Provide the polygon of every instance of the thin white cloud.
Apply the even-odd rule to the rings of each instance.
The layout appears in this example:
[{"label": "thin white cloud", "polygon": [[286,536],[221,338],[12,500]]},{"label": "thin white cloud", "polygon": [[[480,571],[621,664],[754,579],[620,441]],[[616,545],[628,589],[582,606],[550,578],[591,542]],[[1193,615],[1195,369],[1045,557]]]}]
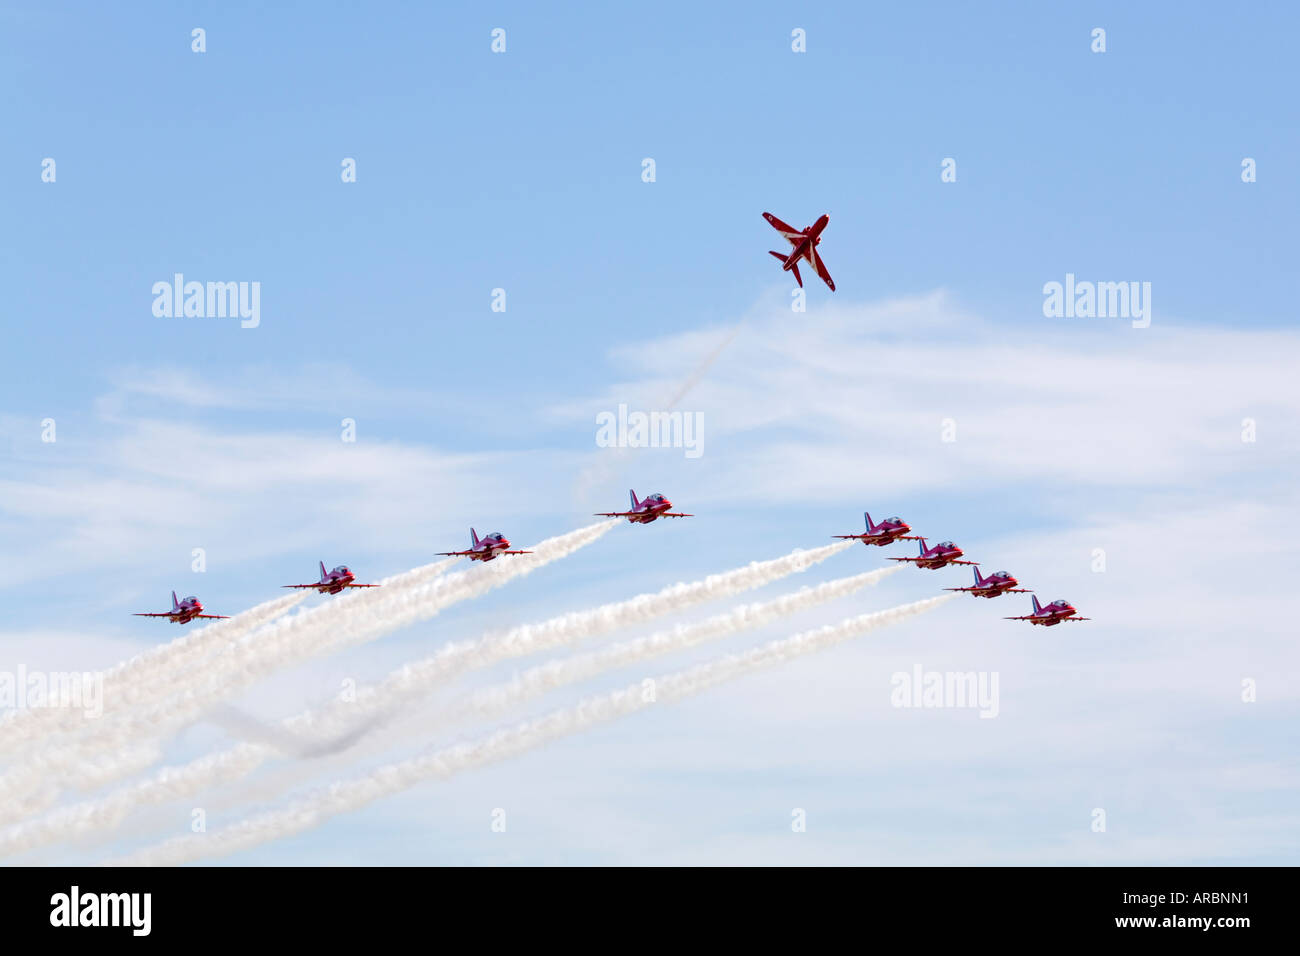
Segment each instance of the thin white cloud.
[{"label": "thin white cloud", "polygon": [[[940,489],[958,482],[1085,486],[1201,486],[1240,475],[1258,477],[1294,464],[1300,393],[1292,386],[1292,371],[1300,362],[1300,335],[1290,331],[1241,331],[1155,325],[1145,331],[1088,321],[995,324],[965,315],[939,294],[879,305],[834,307],[807,317],[771,309],[754,318],[681,405],[704,415],[707,452],[699,470],[710,495],[750,502],[775,496],[840,501],[861,487],[861,474],[871,474],[873,488],[886,494],[917,487]],[[614,353],[611,358],[633,376],[593,397],[551,407],[550,417],[585,423],[601,410],[650,401],[717,336],[691,332]],[[1254,418],[1258,441],[1242,442],[1243,419]],[[942,432],[949,420],[956,440],[945,443]]]}]

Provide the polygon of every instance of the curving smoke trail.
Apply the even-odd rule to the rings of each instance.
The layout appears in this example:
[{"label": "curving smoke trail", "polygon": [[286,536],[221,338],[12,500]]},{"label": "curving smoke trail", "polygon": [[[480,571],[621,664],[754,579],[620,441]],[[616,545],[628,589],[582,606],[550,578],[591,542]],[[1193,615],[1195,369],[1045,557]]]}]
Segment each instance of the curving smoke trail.
[{"label": "curving smoke trail", "polygon": [[[62,746],[30,754],[26,762],[9,770],[0,781],[0,806],[8,806],[10,794],[22,794],[38,788],[83,785],[83,764],[113,750],[159,739],[200,717],[211,706],[236,695],[277,670],[319,655],[374,639],[400,627],[435,616],[450,605],[480,595],[564,557],[597,540],[619,523],[611,519],[542,541],[529,553],[404,587],[372,589],[271,623],[217,656],[190,680],[177,682],[153,704],[112,720],[102,719]],[[118,779],[139,768],[125,765],[116,773],[110,761],[95,774],[96,785]],[[15,819],[10,813],[0,809],[0,824]]]},{"label": "curving smoke trail", "polygon": [[637,682],[612,693],[588,699],[486,737],[382,767],[367,776],[337,782],[281,810],[259,814],[210,834],[179,837],[144,849],[116,863],[128,865],[174,865],[212,856],[224,855],[313,828],[335,816],[349,812],[430,779],[444,779],[474,767],[502,760],[658,703],[681,699],[745,674],[830,647],[892,623],[921,614],[958,596],[947,594],[882,611],[855,616],[840,623],[806,631],[653,680],[654,695],[647,695],[645,682]]},{"label": "curving smoke trail", "polygon": [[[67,765],[69,753],[81,753],[76,762],[81,788],[89,790],[155,764],[160,749],[154,740],[142,746],[117,739],[115,748],[100,745],[84,749],[75,739],[82,731],[93,736],[101,725],[88,725],[80,710],[49,708],[19,712],[0,736],[0,750],[27,750],[0,779],[0,825],[45,809],[58,798],[60,778],[44,779],[42,774],[51,766]],[[236,651],[242,640],[283,615],[306,598],[305,590],[277,597],[229,619],[191,633],[116,665],[104,674],[104,716],[111,720],[144,701],[157,700],[160,681],[179,681],[181,675],[203,666],[215,655]],[[446,559],[406,571],[379,581],[386,587],[363,593],[375,594],[382,589],[389,594],[429,582],[445,572],[457,559]],[[62,754],[50,742],[62,735],[72,735]],[[358,593],[351,593],[334,602],[345,604]],[[313,613],[328,613],[332,605],[317,607]]]},{"label": "curving smoke trail", "polygon": [[[839,542],[808,551],[804,550],[650,593],[513,629],[500,636],[450,644],[436,654],[396,669],[380,684],[359,690],[355,701],[338,702],[319,712],[305,712],[260,735],[264,740],[241,744],[217,754],[200,757],[180,767],[166,767],[151,778],[96,800],[72,806],[0,834],[0,856],[19,852],[59,839],[117,825],[134,808],[197,793],[208,786],[232,782],[253,771],[266,760],[286,752],[297,755],[339,748],[338,741],[354,742],[407,703],[420,698],[456,674],[497,661],[563,645],[757,587],[808,568],[852,545]],[[892,567],[829,582],[769,601],[748,605],[698,624],[680,627],[665,634],[695,634],[699,640],[735,632],[853,592],[900,569]],[[138,760],[131,760],[129,771],[139,770]],[[107,774],[102,770],[95,779],[102,782]]]}]

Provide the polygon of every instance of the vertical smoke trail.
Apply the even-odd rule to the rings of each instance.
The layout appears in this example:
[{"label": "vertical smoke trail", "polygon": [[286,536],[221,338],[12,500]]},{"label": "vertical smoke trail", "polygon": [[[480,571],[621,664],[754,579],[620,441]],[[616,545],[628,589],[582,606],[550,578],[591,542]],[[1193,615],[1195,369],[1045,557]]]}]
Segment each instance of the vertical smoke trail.
[{"label": "vertical smoke trail", "polygon": [[463,771],[514,756],[552,741],[659,703],[681,699],[742,675],[830,647],[891,623],[918,615],[958,596],[948,594],[830,624],[652,680],[654,696],[647,696],[645,682],[638,682],[609,694],[586,700],[484,738],[389,765],[363,777],[338,782],[281,810],[260,814],[210,834],[179,837],[142,850],[119,862],[128,865],[175,865],[207,857],[228,854],[318,826],[331,817],[354,810],[429,779],[447,778]]},{"label": "vertical smoke trail", "polygon": [[[608,486],[612,478],[623,471],[630,460],[630,449],[624,447],[608,448],[580,473],[574,485],[574,498],[577,503],[588,503],[593,488]],[[665,412],[671,412],[704,377],[712,366],[745,326],[743,322],[727,331],[719,343],[711,349],[689,374],[663,402],[655,406]]]}]

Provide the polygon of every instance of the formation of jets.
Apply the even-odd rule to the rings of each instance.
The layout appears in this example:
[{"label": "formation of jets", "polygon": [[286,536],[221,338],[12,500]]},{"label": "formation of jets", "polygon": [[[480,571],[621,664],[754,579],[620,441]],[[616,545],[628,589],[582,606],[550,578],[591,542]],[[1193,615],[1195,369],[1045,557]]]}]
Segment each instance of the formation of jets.
[{"label": "formation of jets", "polygon": [[[913,557],[893,557],[889,560],[915,564],[919,568],[935,570],[957,564],[973,566],[974,586],[944,589],[990,599],[1009,593],[1028,593],[1009,572],[999,571],[984,578],[976,562],[964,559],[964,551],[952,541],[943,541],[928,547],[924,537],[912,535],[910,526],[896,515],[876,523],[864,512],[866,532],[833,537],[861,541],[864,545],[882,547],[901,540],[917,540],[919,553]],[[799,230],[766,211],[761,215],[792,246],[788,254],[771,250],[770,254],[781,261],[783,271],[791,272],[802,289],[803,283],[799,268],[801,260],[811,266],[832,292],[836,286],[817,250],[830,217],[824,213],[810,226]],[[673,503],[659,492],[639,500],[634,490],[629,490],[630,510],[596,513],[601,517],[624,518],[631,524],[649,524],[661,518],[693,517],[689,514],[672,511]],[[471,548],[462,551],[440,552],[440,556],[463,557],[482,562],[494,561],[498,556],[527,554],[531,551],[511,549],[509,539],[499,531],[480,536],[470,528]],[[1079,616],[1070,603],[1062,598],[1044,606],[1031,594],[1033,614],[1005,619],[1029,621],[1033,625],[1053,626],[1066,621],[1090,620]],[[356,583],[351,569],[341,565],[328,572],[321,561],[319,582],[283,586],[298,589],[313,589],[322,594],[337,594],[349,588],[366,588],[380,585]],[[203,614],[203,605],[193,595],[180,602],[173,591],[171,611],[136,615],[150,617],[163,617],[181,625],[198,618],[221,618],[227,616]]]},{"label": "formation of jets", "polygon": [[[833,535],[838,539],[861,541],[864,545],[882,547],[904,539],[918,541],[918,554],[913,557],[891,557],[890,560],[915,564],[919,568],[934,570],[957,564],[973,566],[973,586],[944,588],[949,591],[968,593],[975,597],[990,599],[1010,593],[1030,593],[1006,570],[983,576],[976,562],[965,560],[963,550],[952,541],[943,541],[928,547],[924,537],[911,534],[911,526],[895,515],[877,523],[864,511],[865,532],[854,534]],[[629,489],[630,509],[626,511],[595,513],[601,517],[624,518],[631,524],[647,524],[662,518],[694,517],[690,514],[672,511],[673,502],[660,492],[639,499],[634,489]],[[470,528],[471,548],[462,551],[440,552],[441,556],[466,557],[473,561],[491,561],[502,555],[528,554],[533,552],[511,548],[509,539],[502,532],[492,532],[481,537]],[[319,563],[320,579],[314,583],[283,585],[289,589],[311,589],[320,594],[336,595],[350,588],[374,588],[382,585],[356,582],[354,573],[344,564],[327,571],[323,561]],[[1086,621],[1068,601],[1060,599],[1043,606],[1031,593],[1033,613],[1005,618],[1049,627],[1065,622]],[[205,614],[203,604],[193,595],[179,601],[173,590],[171,611],[138,613],[134,616],[167,618],[171,623],[186,624],[195,619],[224,619],[227,615]]]},{"label": "formation of jets", "polygon": [[[472,561],[491,561],[502,555],[516,555],[533,553],[526,550],[511,549],[509,540],[502,532],[493,532],[480,537],[472,527],[470,531],[471,546],[468,550],[437,553],[441,556],[467,557]],[[672,503],[664,494],[656,493],[639,500],[634,490],[630,490],[631,509],[625,512],[601,513],[603,517],[625,517],[631,523],[649,523],[661,518],[694,516],[671,511]],[[320,578],[316,582],[281,586],[290,589],[311,589],[320,594],[338,594],[349,588],[374,588],[382,585],[357,583],[353,572],[344,564],[327,571],[322,560],[319,564]],[[186,624],[195,619],[222,619],[230,616],[205,614],[203,606],[197,597],[191,595],[180,602],[172,591],[172,610],[167,612],[138,613],[134,616],[167,618],[171,623]]]},{"label": "formation of jets", "polygon": [[[315,583],[287,585],[281,587],[296,589],[313,589],[322,594],[337,594],[348,588],[367,588],[378,587],[382,585],[356,583],[352,572],[347,566],[341,565],[327,572],[322,560],[319,565],[320,569],[320,579]],[[176,592],[172,591],[172,610],[165,612],[136,612],[133,616],[155,617],[166,618],[171,622],[184,625],[196,619],[228,619],[228,615],[203,614],[204,607],[196,596],[189,596],[178,602]]]},{"label": "formation of jets", "polygon": [[[990,599],[1009,593],[1028,593],[1009,572],[999,571],[984,578],[976,562],[965,560],[963,550],[952,541],[943,541],[928,547],[924,537],[912,535],[910,526],[896,515],[877,523],[864,511],[866,532],[833,537],[861,541],[864,545],[882,547],[905,539],[918,541],[918,554],[913,557],[893,557],[889,560],[915,564],[919,568],[935,570],[957,564],[973,566],[974,586],[944,589]],[[801,261],[809,264],[832,292],[836,286],[817,250],[830,218],[824,213],[810,226],[799,230],[766,211],[761,215],[792,246],[788,253],[773,251],[769,253],[781,261],[783,271],[791,272],[801,289],[804,284],[798,267]],[[660,492],[641,499],[629,488],[630,508],[626,511],[596,513],[599,517],[624,518],[631,524],[649,524],[661,518],[690,517],[694,515],[672,511],[673,503]],[[442,556],[468,558],[472,561],[489,562],[500,556],[532,553],[511,548],[509,539],[501,532],[492,532],[480,538],[474,528],[470,528],[470,549],[438,553]],[[357,583],[351,570],[343,564],[327,572],[322,561],[318,582],[282,586],[293,589],[312,589],[321,594],[335,595],[351,588],[369,588],[381,585]],[[1033,614],[1005,619],[1029,621],[1033,625],[1053,626],[1066,621],[1090,620],[1079,616],[1070,602],[1061,599],[1044,606],[1031,594]],[[165,618],[174,623],[185,624],[196,619],[220,619],[228,616],[203,613],[203,604],[193,595],[179,602],[173,590],[171,611],[135,614],[139,616]]]},{"label": "formation of jets", "polygon": [[[919,554],[914,557],[891,557],[890,560],[912,563],[918,567],[932,570],[959,564],[973,566],[974,586],[945,588],[949,591],[969,593],[973,596],[991,599],[1010,593],[1030,593],[1028,589],[1018,587],[1019,581],[1007,571],[997,571],[985,577],[981,573],[977,562],[964,559],[964,551],[952,541],[944,541],[928,547],[924,537],[910,535],[911,527],[899,517],[890,517],[876,525],[868,512],[864,512],[866,533],[832,536],[839,539],[860,540],[865,545],[884,546],[900,540],[918,540]],[[1029,615],[1004,618],[1008,620],[1024,620],[1036,625],[1051,626],[1068,621],[1082,621],[1091,619],[1077,616],[1077,611],[1068,601],[1061,599],[1044,606],[1031,594],[1033,613]]]},{"label": "formation of jets", "polygon": [[[840,539],[860,540],[866,546],[883,547],[901,540],[918,541],[918,554],[913,557],[891,557],[890,560],[915,564],[919,568],[935,570],[954,565],[971,565],[974,575],[974,586],[944,589],[990,599],[1009,593],[1028,593],[1008,571],[997,571],[987,577],[982,576],[977,563],[964,558],[963,550],[952,541],[943,541],[928,547],[923,537],[912,535],[910,526],[896,515],[875,524],[868,512],[864,512],[865,533],[833,536]],[[817,250],[830,217],[824,213],[809,227],[797,229],[768,212],[761,215],[792,247],[788,253],[773,251],[768,253],[781,261],[783,271],[792,273],[800,288],[804,285],[798,268],[801,261],[811,265],[832,292],[835,284]],[[1036,625],[1051,626],[1067,621],[1090,620],[1077,615],[1076,609],[1063,598],[1043,607],[1032,593],[1033,614],[1005,619],[1024,620]],[[660,516],[678,516],[666,513],[671,503],[663,501],[661,513],[655,513],[652,502],[663,496],[652,496],[644,502],[639,502],[632,493],[632,512],[605,514],[610,517],[627,517],[629,521],[649,522]]]}]

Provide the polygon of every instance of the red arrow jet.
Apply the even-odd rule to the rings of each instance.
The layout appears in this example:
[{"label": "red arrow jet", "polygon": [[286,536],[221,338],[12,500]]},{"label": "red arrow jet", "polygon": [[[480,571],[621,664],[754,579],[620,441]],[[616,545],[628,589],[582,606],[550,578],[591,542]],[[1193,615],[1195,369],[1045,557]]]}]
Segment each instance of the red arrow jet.
[{"label": "red arrow jet", "polygon": [[1003,618],[1009,620],[1025,620],[1035,625],[1052,626],[1065,622],[1074,622],[1091,620],[1088,618],[1074,616],[1078,613],[1068,601],[1061,599],[1054,601],[1050,604],[1045,606],[1040,605],[1036,597],[1031,595],[1033,614],[1027,616],[1011,617]]},{"label": "red arrow jet", "polygon": [[319,562],[321,576],[319,582],[311,584],[301,584],[282,586],[286,588],[301,589],[315,589],[322,594],[336,594],[347,588],[369,588],[382,586],[377,584],[360,584],[354,583],[354,575],[347,566],[339,566],[330,571],[326,571],[323,562]]},{"label": "red arrow jet", "polygon": [[903,558],[895,557],[889,560],[913,562],[920,568],[933,569],[939,569],[951,564],[974,565],[975,561],[959,560],[963,554],[962,549],[950,541],[941,542],[932,547],[927,548],[924,537],[918,538],[920,552],[918,557]]},{"label": "red arrow jet", "polygon": [[1017,588],[1018,581],[1009,572],[1003,571],[994,572],[985,579],[981,574],[977,563],[973,569],[975,586],[959,588],[944,588],[949,591],[968,592],[977,597],[994,598],[1006,593],[1028,593],[1028,589]]},{"label": "red arrow jet", "polygon": [[818,275],[833,292],[835,284],[816,250],[821,240],[820,236],[829,221],[829,215],[822,215],[813,225],[802,230],[798,230],[765,211],[762,216],[794,247],[788,256],[774,250],[769,253],[783,262],[783,271],[792,271],[801,289],[803,285],[798,266],[799,260],[804,259],[814,267]]},{"label": "red arrow jet", "polygon": [[186,624],[195,619],[224,619],[230,616],[220,615],[204,614],[202,604],[196,596],[189,596],[182,601],[178,602],[176,592],[172,591],[172,610],[168,612],[146,613],[137,612],[132,616],[161,617],[168,618],[171,623]]},{"label": "red arrow jet", "polygon": [[501,532],[494,532],[486,535],[480,539],[472,527],[471,534],[472,547],[464,551],[438,553],[443,556],[467,556],[473,561],[490,561],[503,554],[511,555],[533,553],[525,550],[510,550],[510,542]]},{"label": "red arrow jet", "polygon": [[671,512],[672,502],[663,495],[658,493],[651,494],[644,499],[638,500],[634,490],[630,490],[631,510],[626,512],[606,513],[596,513],[596,516],[613,517],[626,517],[630,523],[651,523],[659,518],[678,517],[691,517],[695,515]]},{"label": "red arrow jet", "polygon": [[887,518],[878,524],[874,524],[868,512],[863,512],[867,531],[863,534],[849,535],[835,535],[834,538],[861,540],[864,545],[884,546],[899,540],[921,540],[917,537],[909,535],[910,526],[900,518],[896,516]]}]

